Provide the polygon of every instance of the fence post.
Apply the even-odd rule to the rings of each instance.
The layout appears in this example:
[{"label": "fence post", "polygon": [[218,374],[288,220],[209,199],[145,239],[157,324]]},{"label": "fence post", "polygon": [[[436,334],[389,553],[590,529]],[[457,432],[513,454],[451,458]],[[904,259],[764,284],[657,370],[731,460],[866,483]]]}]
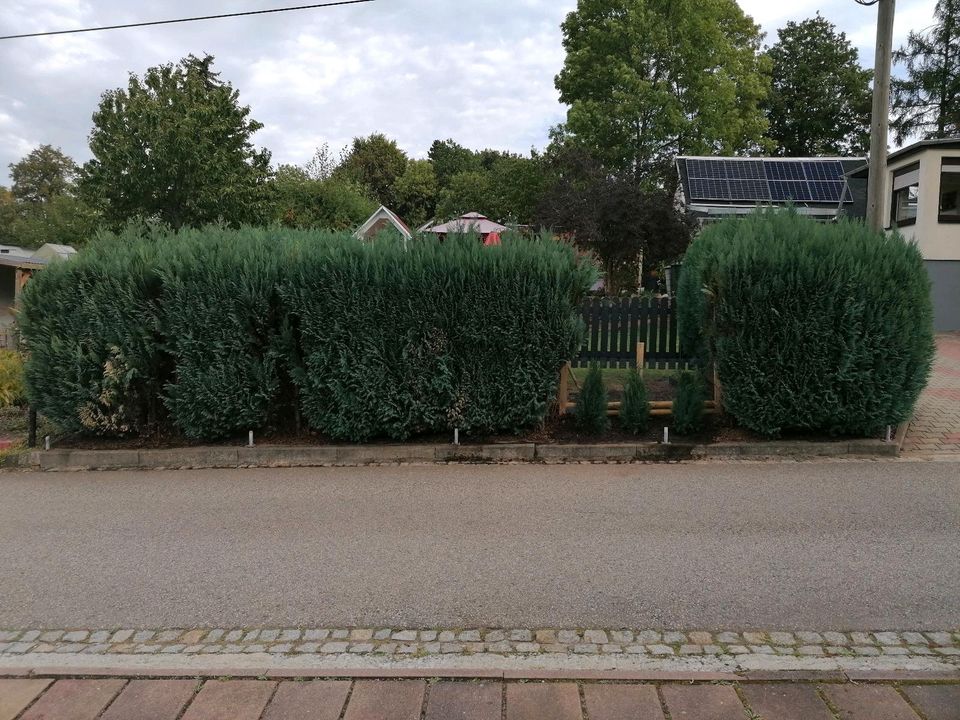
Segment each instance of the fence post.
[{"label": "fence post", "polygon": [[571,364],[569,361],[564,363],[560,371],[560,380],[558,394],[558,413],[561,417],[566,413],[566,409],[569,398],[569,376],[571,369]]},{"label": "fence post", "polygon": [[638,342],[636,348],[636,367],[642,379],[644,374],[645,362],[645,342]]}]

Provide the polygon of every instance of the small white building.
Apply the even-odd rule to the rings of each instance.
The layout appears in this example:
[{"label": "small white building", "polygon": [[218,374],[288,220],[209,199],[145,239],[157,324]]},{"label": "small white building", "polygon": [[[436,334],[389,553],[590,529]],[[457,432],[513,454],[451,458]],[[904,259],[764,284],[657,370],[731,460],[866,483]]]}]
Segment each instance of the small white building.
[{"label": "small white building", "polygon": [[371,217],[358,228],[354,235],[358,239],[364,241],[371,240],[384,231],[392,227],[399,233],[405,245],[414,236],[409,227],[394,212],[382,205]]},{"label": "small white building", "polygon": [[[882,213],[887,231],[897,229],[906,238],[915,241],[924,258],[931,282],[935,329],[939,331],[960,331],[960,138],[945,139],[921,141],[889,154]],[[868,167],[864,166],[851,173],[851,177],[867,177]]]}]

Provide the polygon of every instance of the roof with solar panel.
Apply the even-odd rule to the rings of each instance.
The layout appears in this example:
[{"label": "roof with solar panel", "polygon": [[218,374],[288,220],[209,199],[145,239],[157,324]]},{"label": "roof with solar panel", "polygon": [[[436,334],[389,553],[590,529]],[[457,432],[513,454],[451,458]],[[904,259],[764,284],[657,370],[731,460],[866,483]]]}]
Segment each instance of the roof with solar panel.
[{"label": "roof with solar panel", "polygon": [[775,206],[792,204],[799,212],[823,219],[829,219],[841,216],[859,216],[865,191],[865,182],[848,177],[849,173],[863,165],[864,158],[749,158],[680,156],[677,160],[683,198],[688,210],[703,218],[752,212],[758,205]]}]

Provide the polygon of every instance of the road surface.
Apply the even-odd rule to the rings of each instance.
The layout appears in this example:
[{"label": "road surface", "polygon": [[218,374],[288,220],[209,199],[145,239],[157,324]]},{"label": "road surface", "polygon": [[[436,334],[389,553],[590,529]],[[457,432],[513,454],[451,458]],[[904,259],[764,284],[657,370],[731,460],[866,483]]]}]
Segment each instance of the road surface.
[{"label": "road surface", "polygon": [[0,627],[235,627],[240,626],[457,627],[606,627],[702,629],[922,630],[960,628],[960,463],[865,462],[530,466],[427,466],[319,469],[63,473],[9,473],[0,475]]}]

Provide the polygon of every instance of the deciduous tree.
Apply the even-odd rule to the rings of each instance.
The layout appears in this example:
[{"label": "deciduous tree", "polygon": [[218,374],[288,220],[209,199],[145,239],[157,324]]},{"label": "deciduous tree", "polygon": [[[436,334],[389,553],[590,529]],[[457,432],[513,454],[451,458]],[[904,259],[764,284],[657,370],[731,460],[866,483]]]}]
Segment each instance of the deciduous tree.
[{"label": "deciduous tree", "polygon": [[407,156],[395,141],[378,132],[367,137],[355,138],[343,161],[334,172],[334,176],[354,182],[368,189],[371,196],[383,205],[392,206],[396,203],[395,184],[407,168]]},{"label": "deciduous tree", "polygon": [[768,90],[767,61],[760,52],[761,33],[758,25],[742,11],[734,0],[578,0],[577,9],[569,14],[562,26],[566,61],[555,81],[562,101],[568,105],[567,130],[610,169],[629,173],[637,181],[661,181],[675,154],[725,154],[757,148],[768,125],[760,104]]},{"label": "deciduous tree", "polygon": [[873,72],[860,68],[857,51],[842,32],[838,32],[832,23],[819,15],[800,22],[790,22],[778,32],[778,41],[767,51],[772,63],[772,89],[766,105],[770,125],[769,136],[776,144],[776,153],[786,156],[842,155],[864,153],[868,145],[872,96],[870,85]]},{"label": "deciduous tree", "polygon": [[60,150],[49,145],[41,145],[18,162],[9,165],[12,182],[12,193],[15,198],[22,201],[36,203],[49,202],[53,197],[71,192],[77,167],[74,161]]},{"label": "deciduous tree", "polygon": [[142,78],[132,73],[126,88],[104,92],[95,115],[89,144],[94,158],[83,166],[80,188],[111,224],[119,224],[132,217],[154,217],[177,228],[219,221],[234,225],[262,220],[263,186],[269,174],[269,151],[255,149],[251,138],[263,125],[250,118],[250,107],[240,105],[238,92],[212,70],[213,56],[199,58],[191,55],[176,63],[149,68]]}]

